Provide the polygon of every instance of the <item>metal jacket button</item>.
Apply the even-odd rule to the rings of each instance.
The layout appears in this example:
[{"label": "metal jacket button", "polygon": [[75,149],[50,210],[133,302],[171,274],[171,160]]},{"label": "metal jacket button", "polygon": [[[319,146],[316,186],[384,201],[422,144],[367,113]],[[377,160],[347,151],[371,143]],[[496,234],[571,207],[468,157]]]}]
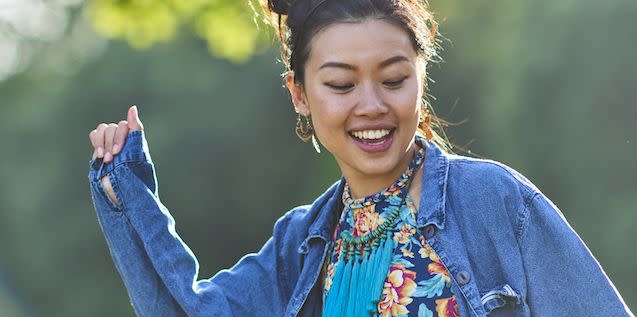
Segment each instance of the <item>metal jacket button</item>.
[{"label": "metal jacket button", "polygon": [[98,170],[100,167],[103,161],[103,159],[101,158],[95,158],[92,164],[92,168],[96,170]]},{"label": "metal jacket button", "polygon": [[466,271],[461,271],[457,273],[456,277],[458,281],[459,284],[462,285],[467,284],[470,280],[470,274]]},{"label": "metal jacket button", "polygon": [[435,227],[432,225],[426,225],[424,229],[424,235],[426,239],[429,239],[434,236],[435,232]]}]

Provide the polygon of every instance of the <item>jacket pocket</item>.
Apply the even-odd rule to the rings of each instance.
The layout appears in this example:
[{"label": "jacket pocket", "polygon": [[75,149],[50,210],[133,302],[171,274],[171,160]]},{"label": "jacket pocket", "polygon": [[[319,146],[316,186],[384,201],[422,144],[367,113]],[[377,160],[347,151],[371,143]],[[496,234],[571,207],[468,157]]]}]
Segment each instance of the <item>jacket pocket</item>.
[{"label": "jacket pocket", "polygon": [[499,315],[499,313],[511,312],[516,309],[517,306],[522,305],[522,300],[519,294],[508,284],[506,284],[488,291],[481,295],[481,302],[486,314],[493,316]]}]

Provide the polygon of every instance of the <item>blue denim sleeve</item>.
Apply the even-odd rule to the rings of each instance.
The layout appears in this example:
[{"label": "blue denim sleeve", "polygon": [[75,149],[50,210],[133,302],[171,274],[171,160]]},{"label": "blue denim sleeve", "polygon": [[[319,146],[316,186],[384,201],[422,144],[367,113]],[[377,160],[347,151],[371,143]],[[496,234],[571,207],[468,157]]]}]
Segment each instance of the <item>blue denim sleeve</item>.
[{"label": "blue denim sleeve", "polygon": [[616,288],[588,248],[567,221],[562,213],[543,193],[536,191],[527,201],[520,216],[523,227],[521,238],[521,250],[526,271],[527,289],[527,299],[532,316],[590,316],[594,315],[615,316],[633,316]]},{"label": "blue denim sleeve", "polygon": [[[283,261],[277,256],[278,242],[286,224],[286,217],[281,217],[274,226],[274,235],[265,244],[259,252],[246,255],[231,268],[222,270],[209,279],[198,280],[199,265],[193,253],[176,232],[174,220],[169,211],[159,200],[156,175],[143,131],[131,131],[121,152],[111,163],[98,165],[92,159],[89,179],[94,206],[112,258],[125,286],[134,309],[138,316],[282,316],[285,305],[279,278]],[[100,177],[109,177],[118,203],[111,201],[101,184]]]}]

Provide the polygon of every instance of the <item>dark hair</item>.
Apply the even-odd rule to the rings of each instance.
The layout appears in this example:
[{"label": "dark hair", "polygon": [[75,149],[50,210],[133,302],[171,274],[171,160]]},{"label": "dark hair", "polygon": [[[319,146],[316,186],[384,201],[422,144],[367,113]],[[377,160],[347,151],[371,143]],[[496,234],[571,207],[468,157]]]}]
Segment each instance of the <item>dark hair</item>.
[{"label": "dark hair", "polygon": [[[294,78],[296,83],[304,84],[304,67],[310,53],[310,44],[313,36],[326,27],[335,23],[351,23],[362,22],[367,19],[374,18],[389,22],[401,28],[409,35],[413,47],[424,64],[438,61],[437,50],[439,46],[436,39],[437,31],[437,24],[428,8],[426,0],[258,0],[266,18],[266,22],[274,27],[281,45],[281,54],[285,69],[284,75],[291,71],[295,74]],[[433,140],[444,150],[450,152],[450,145],[440,136],[444,134],[443,126],[447,123],[435,116],[427,97],[427,84],[426,67],[422,67],[424,91],[421,110],[423,115],[427,109],[431,109]],[[423,130],[419,126],[419,133],[424,134]],[[442,133],[435,133],[434,128]]]}]

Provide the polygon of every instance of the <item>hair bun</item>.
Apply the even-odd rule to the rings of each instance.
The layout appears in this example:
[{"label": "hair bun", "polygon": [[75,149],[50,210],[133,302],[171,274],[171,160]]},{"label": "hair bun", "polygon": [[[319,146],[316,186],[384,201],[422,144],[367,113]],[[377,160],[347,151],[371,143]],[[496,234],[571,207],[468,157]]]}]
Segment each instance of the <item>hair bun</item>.
[{"label": "hair bun", "polygon": [[295,0],[268,0],[268,6],[270,10],[278,14],[283,15],[287,15],[290,7],[291,5]]}]

